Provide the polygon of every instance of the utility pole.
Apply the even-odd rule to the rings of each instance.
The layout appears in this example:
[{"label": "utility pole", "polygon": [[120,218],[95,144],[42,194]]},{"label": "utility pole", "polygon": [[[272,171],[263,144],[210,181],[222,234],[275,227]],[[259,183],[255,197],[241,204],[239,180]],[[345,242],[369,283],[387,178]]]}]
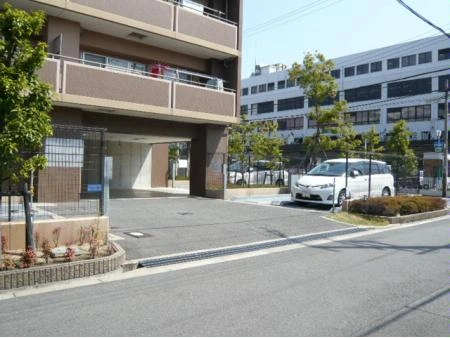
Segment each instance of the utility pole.
[{"label": "utility pole", "polygon": [[444,113],[445,111],[444,118],[444,140],[443,157],[444,155],[443,164],[444,168],[443,169],[443,186],[442,195],[443,197],[447,197],[447,190],[448,168],[448,131],[449,133],[448,126],[448,120],[449,110],[448,106],[449,106],[448,100],[449,96],[449,82],[450,81],[446,80],[445,85],[445,100]]}]

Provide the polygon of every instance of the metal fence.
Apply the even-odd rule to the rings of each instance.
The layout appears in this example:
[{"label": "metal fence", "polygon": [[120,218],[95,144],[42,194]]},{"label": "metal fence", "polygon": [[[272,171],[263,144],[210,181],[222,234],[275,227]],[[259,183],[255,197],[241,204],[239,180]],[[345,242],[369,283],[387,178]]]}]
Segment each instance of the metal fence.
[{"label": "metal fence", "polygon": [[228,184],[249,186],[256,185],[270,185],[283,186],[288,185],[288,181],[290,172],[288,171],[283,162],[275,162],[268,160],[254,160],[251,155],[246,155],[244,161],[240,161],[233,158],[229,157],[228,162],[227,180]]},{"label": "metal fence", "polygon": [[[46,156],[48,163],[47,167],[33,174],[30,183],[32,190],[32,215],[35,219],[86,216],[95,216],[103,214],[104,161],[105,149],[104,134],[105,130],[101,129],[75,126],[54,125],[54,131],[53,136],[46,139],[42,154]],[[2,185],[0,209],[0,220],[6,220],[11,221],[24,219],[23,196],[20,187],[7,183]]]},{"label": "metal fence", "polygon": [[[442,196],[444,191],[442,174],[443,164],[442,156],[438,153],[434,156],[430,156],[430,152],[419,155],[411,166],[409,159],[397,154],[387,153],[373,153],[361,151],[354,151],[343,156],[336,155],[334,158],[349,158],[345,170],[345,185],[348,194],[353,193],[359,197],[373,197],[383,195],[401,195],[416,194],[432,196]],[[300,167],[290,168],[290,173],[301,176],[307,171]],[[318,158],[316,162],[320,163],[331,158]],[[447,196],[450,196],[450,184],[447,187]],[[355,159],[363,159],[366,161],[355,161]],[[392,179],[392,183],[388,183],[388,179]],[[338,190],[335,195],[339,194]]]}]

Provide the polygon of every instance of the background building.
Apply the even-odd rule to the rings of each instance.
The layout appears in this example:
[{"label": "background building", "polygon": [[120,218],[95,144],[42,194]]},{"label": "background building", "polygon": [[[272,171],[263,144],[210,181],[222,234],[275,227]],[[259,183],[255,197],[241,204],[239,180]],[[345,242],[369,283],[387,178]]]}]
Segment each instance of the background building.
[{"label": "background building", "polygon": [[[43,10],[47,15],[47,24],[41,38],[48,43],[48,58],[40,73],[42,79],[51,84],[55,92],[54,110],[51,115],[54,123],[69,126],[106,128],[103,146],[107,155],[113,157],[113,175],[110,183],[111,189],[142,189],[167,186],[168,166],[167,144],[171,142],[190,142],[191,194],[203,196],[220,196],[222,181],[221,164],[227,151],[226,127],[239,119],[240,70],[242,0],[191,1],[137,0],[8,0],[12,5],[27,10]],[[87,142],[76,142],[72,136],[70,141],[60,143],[59,150],[66,151],[72,143],[83,148]],[[84,184],[82,174],[79,183],[82,192]],[[84,150],[77,149],[78,155],[83,156]]]},{"label": "background building", "polygon": [[[444,128],[444,88],[445,80],[450,78],[450,40],[444,36],[437,36],[346,56],[334,59],[336,66],[332,73],[339,85],[338,99],[347,101],[349,118],[359,134],[367,133],[373,125],[379,132],[385,142],[394,124],[401,119],[406,120],[413,134],[412,141],[431,143]],[[311,104],[296,81],[290,80],[287,67],[280,64],[265,66],[256,66],[255,71],[250,77],[242,80],[241,105],[241,113],[247,113],[250,120],[277,120],[279,127],[279,131],[288,144],[301,144],[305,136],[311,136],[315,131],[315,123],[307,117]],[[331,97],[328,105],[333,101]]]}]

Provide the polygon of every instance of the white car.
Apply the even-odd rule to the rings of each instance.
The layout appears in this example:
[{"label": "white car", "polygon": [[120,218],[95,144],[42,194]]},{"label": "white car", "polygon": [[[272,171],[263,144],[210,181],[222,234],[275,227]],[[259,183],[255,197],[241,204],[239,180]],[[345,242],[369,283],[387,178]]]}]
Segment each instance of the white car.
[{"label": "white car", "polygon": [[[346,158],[324,161],[299,179],[291,189],[291,200],[298,202],[306,202],[329,205],[336,205],[340,206],[345,198],[361,198],[365,196],[369,196],[369,159],[348,159],[347,190],[346,187]],[[384,162],[376,160],[371,160],[370,197],[381,196],[389,196],[394,194],[394,179],[390,170],[390,166]]]},{"label": "white car", "polygon": [[254,166],[250,167],[246,167],[242,168],[239,162],[230,165],[228,172],[228,182],[231,184],[240,184],[244,185],[249,184],[258,184],[265,185],[263,184],[282,185],[288,185],[288,180],[289,174],[286,170],[280,169],[270,169],[269,165],[269,161],[260,160],[255,162]]}]

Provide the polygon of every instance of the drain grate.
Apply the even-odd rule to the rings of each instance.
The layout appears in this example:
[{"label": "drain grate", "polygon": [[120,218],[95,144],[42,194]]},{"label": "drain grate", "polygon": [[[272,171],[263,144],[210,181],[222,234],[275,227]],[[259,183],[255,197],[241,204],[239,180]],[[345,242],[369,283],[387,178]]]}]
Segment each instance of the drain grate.
[{"label": "drain grate", "polygon": [[145,267],[154,267],[174,264],[211,258],[248,252],[294,244],[315,240],[361,232],[368,231],[364,228],[351,228],[349,229],[339,230],[316,234],[306,235],[276,240],[264,243],[246,245],[235,247],[220,249],[215,249],[203,252],[185,254],[177,256],[165,257],[143,260],[138,263],[138,268]]}]

